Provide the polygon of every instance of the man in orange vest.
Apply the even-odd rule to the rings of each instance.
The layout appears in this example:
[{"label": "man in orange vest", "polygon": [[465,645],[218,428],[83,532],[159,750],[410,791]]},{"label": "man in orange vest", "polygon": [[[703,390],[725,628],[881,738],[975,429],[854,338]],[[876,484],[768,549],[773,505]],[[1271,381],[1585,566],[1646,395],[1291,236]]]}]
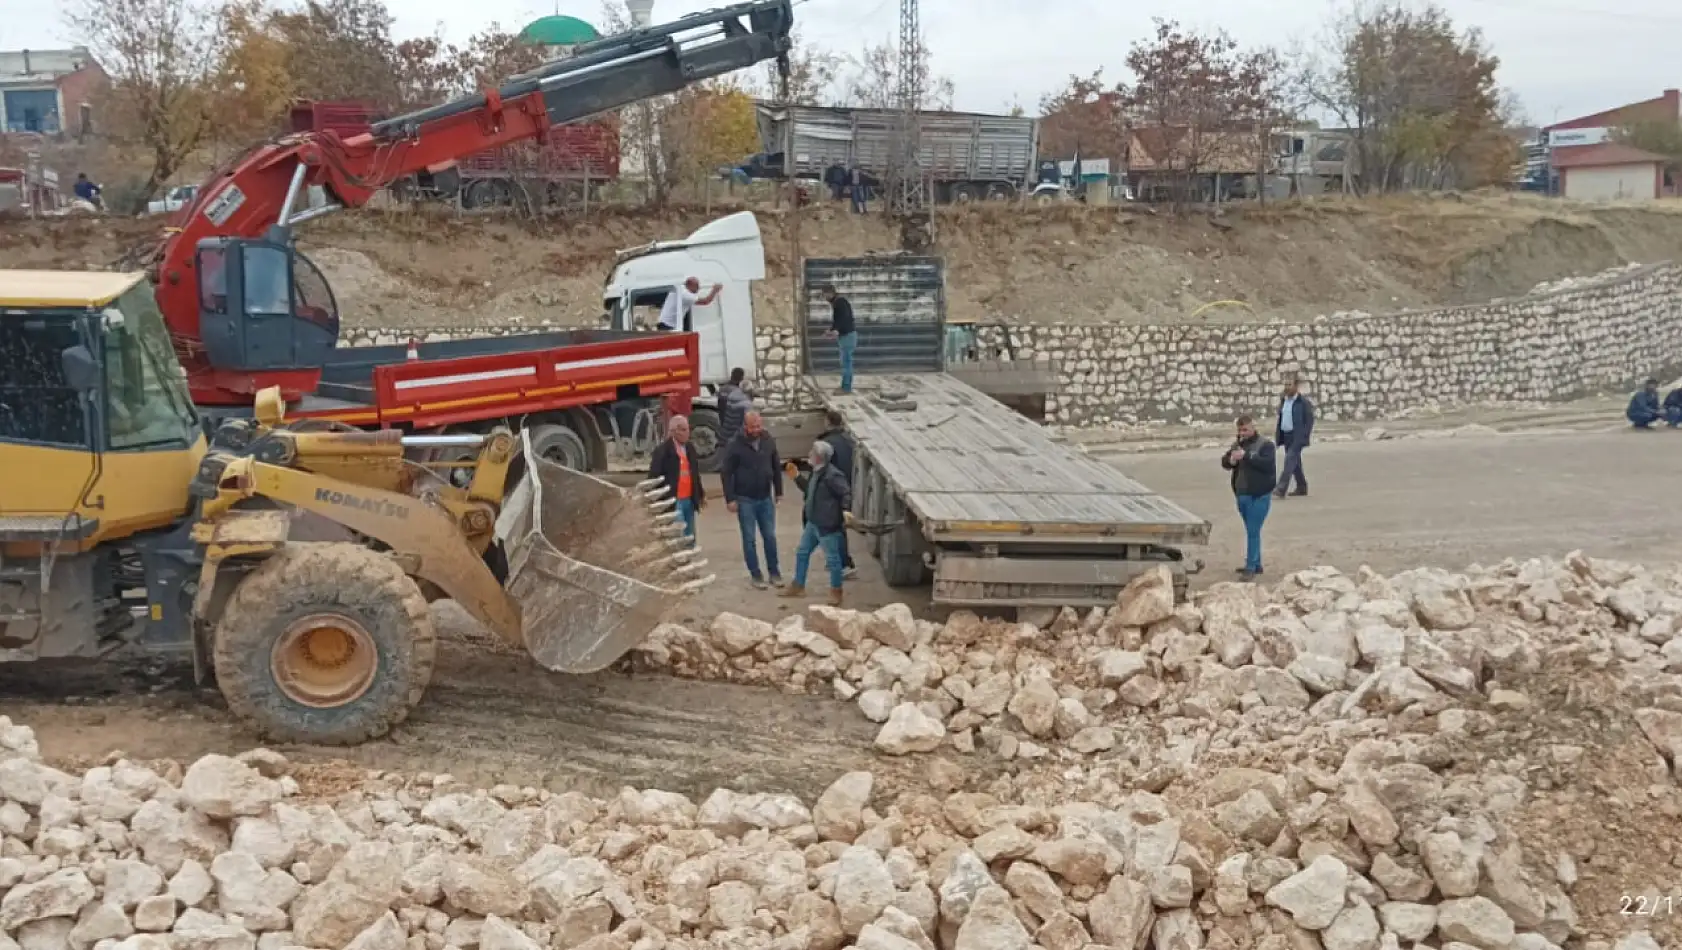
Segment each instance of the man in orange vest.
[{"label": "man in orange vest", "polygon": [[687,417],[674,415],[668,424],[668,438],[657,447],[651,458],[649,477],[662,479],[677,502],[676,509],[684,525],[685,534],[693,544],[696,536],[695,527],[696,513],[704,506],[704,493],[698,461],[693,445],[689,443],[690,429]]}]

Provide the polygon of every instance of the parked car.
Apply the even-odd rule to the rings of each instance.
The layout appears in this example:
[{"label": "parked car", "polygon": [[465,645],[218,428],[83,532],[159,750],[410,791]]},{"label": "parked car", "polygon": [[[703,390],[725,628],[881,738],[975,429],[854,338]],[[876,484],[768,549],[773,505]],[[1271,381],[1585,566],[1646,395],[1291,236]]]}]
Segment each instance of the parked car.
[{"label": "parked car", "polygon": [[167,192],[163,198],[149,201],[147,207],[146,215],[157,215],[173,213],[191,202],[196,194],[198,185],[186,185],[174,188]]}]

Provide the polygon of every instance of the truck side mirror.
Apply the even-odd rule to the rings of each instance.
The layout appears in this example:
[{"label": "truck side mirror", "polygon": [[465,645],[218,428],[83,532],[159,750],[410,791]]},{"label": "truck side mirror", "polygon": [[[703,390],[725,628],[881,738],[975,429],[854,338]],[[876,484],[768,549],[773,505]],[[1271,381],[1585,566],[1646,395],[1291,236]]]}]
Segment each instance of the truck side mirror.
[{"label": "truck side mirror", "polygon": [[99,364],[86,345],[77,344],[61,350],[61,366],[68,385],[79,393],[87,394],[98,389],[102,376]]}]

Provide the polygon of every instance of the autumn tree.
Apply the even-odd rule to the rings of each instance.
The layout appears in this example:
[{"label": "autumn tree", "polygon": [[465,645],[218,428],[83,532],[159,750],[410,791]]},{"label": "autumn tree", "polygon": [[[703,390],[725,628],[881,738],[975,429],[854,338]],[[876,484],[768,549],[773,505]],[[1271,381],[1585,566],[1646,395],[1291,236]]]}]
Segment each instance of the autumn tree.
[{"label": "autumn tree", "polygon": [[1663,120],[1648,120],[1631,123],[1611,130],[1613,141],[1666,157],[1666,167],[1673,177],[1682,174],[1682,123]]},{"label": "autumn tree", "polygon": [[272,28],[271,11],[259,0],[229,0],[218,10],[219,54],[214,68],[213,83],[216,94],[213,100],[214,134],[219,141],[243,143],[271,136],[295,93],[291,69],[291,49],[285,38]]},{"label": "autumn tree", "polygon": [[[872,109],[896,109],[900,107],[898,96],[899,57],[897,48],[891,43],[869,44],[856,56],[849,59],[850,69],[841,87],[841,105]],[[955,96],[955,85],[950,77],[933,74],[932,57],[927,44],[920,44],[913,59],[919,74],[920,101],[914,105],[920,111],[951,110]]]},{"label": "autumn tree", "polygon": [[393,16],[381,0],[308,0],[296,9],[277,9],[271,14],[273,27],[283,36],[290,52],[289,67],[297,94],[310,99],[371,101],[382,107],[393,108],[401,103],[396,42],[392,39]]},{"label": "autumn tree", "polygon": [[[797,27],[791,37],[792,47],[788,58],[787,99],[794,105],[815,106],[830,104],[839,94],[840,79],[847,65],[845,58],[832,51],[808,42]],[[783,95],[783,81],[775,61],[763,64],[744,88],[751,96],[776,101]]]},{"label": "autumn tree", "polygon": [[78,0],[67,13],[68,24],[78,40],[87,46],[111,79],[101,109],[112,138],[139,146],[148,154],[151,167],[136,199],[142,205],[176,174],[185,160],[207,139],[213,117],[212,83],[215,61],[213,49],[216,17],[195,0]]},{"label": "autumn tree", "polygon": [[1488,182],[1493,174],[1508,177],[1516,145],[1503,131],[1516,108],[1510,96],[1505,96],[1495,80],[1499,61],[1476,29],[1461,32],[1441,7],[1389,3],[1379,7],[1349,9],[1334,22],[1317,56],[1310,59],[1302,84],[1312,103],[1333,115],[1350,131],[1355,179],[1363,192],[1422,187],[1474,186]]},{"label": "autumn tree", "polygon": [[1200,174],[1225,172],[1239,174],[1258,172],[1265,156],[1264,143],[1282,108],[1275,98],[1281,66],[1273,50],[1243,51],[1226,32],[1200,33],[1184,29],[1177,22],[1156,19],[1154,35],[1131,46],[1125,62],[1136,79],[1121,96],[1122,106],[1131,119],[1133,138],[1148,154],[1131,156],[1135,166],[1143,164],[1177,182],[1175,194],[1185,197]]},{"label": "autumn tree", "polygon": [[692,86],[675,95],[664,105],[659,117],[662,133],[660,171],[665,180],[661,193],[668,193],[679,183],[697,179],[760,150],[754,100],[746,91],[727,79],[718,79]]},{"label": "autumn tree", "polygon": [[1040,150],[1048,156],[1071,157],[1077,153],[1097,157],[1106,157],[1118,163],[1125,157],[1126,137],[1124,126],[1125,86],[1107,83],[1100,68],[1088,76],[1071,76],[1064,87],[1043,97],[1040,102]]}]

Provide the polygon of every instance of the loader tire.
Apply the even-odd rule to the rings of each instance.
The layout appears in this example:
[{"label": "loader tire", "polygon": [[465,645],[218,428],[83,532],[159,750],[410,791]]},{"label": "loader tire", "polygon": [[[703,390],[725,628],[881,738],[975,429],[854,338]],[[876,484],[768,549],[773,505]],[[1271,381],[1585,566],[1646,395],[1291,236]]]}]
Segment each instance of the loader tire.
[{"label": "loader tire", "polygon": [[405,719],[422,697],[433,675],[437,645],[426,601],[417,585],[389,557],[353,543],[304,544],[290,545],[251,572],[234,590],[216,627],[212,657],[217,680],[231,710],[254,725],[263,736],[274,741],[328,745],[352,745],[383,736]]}]

